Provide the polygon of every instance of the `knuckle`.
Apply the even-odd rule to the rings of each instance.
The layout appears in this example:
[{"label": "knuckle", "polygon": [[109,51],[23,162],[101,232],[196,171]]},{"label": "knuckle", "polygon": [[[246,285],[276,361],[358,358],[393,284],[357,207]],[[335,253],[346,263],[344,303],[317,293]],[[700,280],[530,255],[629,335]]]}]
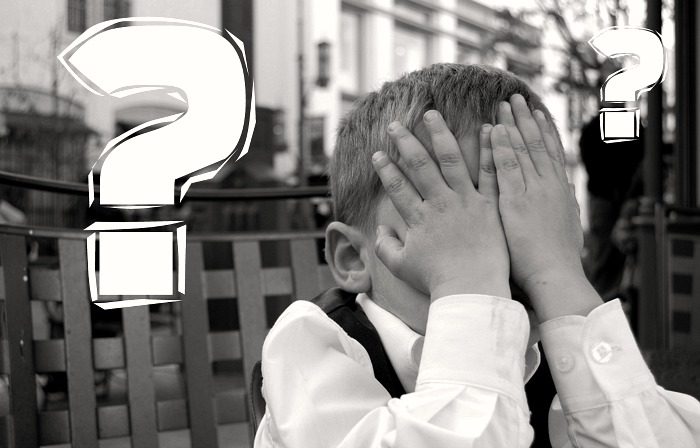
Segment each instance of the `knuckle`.
[{"label": "knuckle", "polygon": [[539,139],[536,139],[528,143],[528,148],[530,152],[546,152],[547,150],[545,145],[543,141]]},{"label": "knuckle", "polygon": [[481,171],[488,174],[495,174],[496,172],[496,168],[494,164],[490,163],[482,163],[480,167]]},{"label": "knuckle", "polygon": [[390,179],[386,186],[386,189],[389,194],[395,194],[399,193],[404,190],[404,181],[403,179],[399,177],[395,177],[395,178]]},{"label": "knuckle", "polygon": [[514,152],[519,153],[527,153],[528,149],[524,144],[518,143],[514,143],[516,144],[512,144],[512,148]]},{"label": "knuckle", "polygon": [[452,152],[445,153],[439,154],[438,159],[439,163],[443,166],[448,167],[454,167],[459,165],[463,161],[461,154]]},{"label": "knuckle", "polygon": [[520,168],[520,165],[516,158],[508,158],[501,163],[501,169],[505,171],[512,171]]},{"label": "knuckle", "polygon": [[414,170],[419,170],[423,168],[430,163],[430,161],[429,157],[425,156],[417,156],[412,158],[408,159],[407,163],[410,168]]}]

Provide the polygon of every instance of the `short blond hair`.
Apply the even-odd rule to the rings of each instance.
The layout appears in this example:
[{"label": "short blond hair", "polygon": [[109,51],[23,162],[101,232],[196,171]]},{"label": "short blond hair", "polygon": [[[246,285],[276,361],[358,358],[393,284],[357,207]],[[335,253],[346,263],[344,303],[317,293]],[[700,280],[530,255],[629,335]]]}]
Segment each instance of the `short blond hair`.
[{"label": "short blond hair", "polygon": [[433,109],[439,111],[456,138],[476,132],[483,123],[495,123],[499,103],[516,94],[522,94],[531,110],[540,109],[554,126],[554,121],[549,111],[540,99],[523,80],[511,73],[488,66],[441,63],[406,74],[394,81],[384,83],[380,89],[368,94],[356,102],[340,123],[337,133],[335,149],[329,165],[329,175],[335,220],[358,227],[364,231],[373,232],[377,202],[383,195],[382,185],[372,166],[371,157],[374,152],[382,150],[395,162],[398,158],[398,152],[387,135],[387,126],[394,121],[399,121],[413,131],[426,111]]}]

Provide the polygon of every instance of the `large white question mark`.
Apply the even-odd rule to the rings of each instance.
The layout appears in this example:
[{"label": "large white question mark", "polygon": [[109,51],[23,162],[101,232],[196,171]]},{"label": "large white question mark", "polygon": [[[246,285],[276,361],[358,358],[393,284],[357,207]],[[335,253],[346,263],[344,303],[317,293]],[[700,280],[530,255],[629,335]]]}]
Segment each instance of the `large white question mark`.
[{"label": "large white question mark", "polygon": [[[99,204],[121,208],[141,208],[174,204],[174,186],[182,182],[179,202],[193,183],[213,178],[225,163],[236,155],[236,161],[247,153],[255,123],[255,103],[252,79],[248,72],[243,44],[232,34],[204,24],[176,19],[143,17],[113,20],[97,24],[86,31],[57,57],[77,81],[94,94],[119,98],[159,90],[185,103],[188,111],[144,123],[110,141],[89,173],[90,205],[95,200],[94,173],[100,167]],[[168,296],[173,294],[173,228],[177,228],[178,290],[185,293],[185,227],[180,220],[153,222],[97,222],[87,228],[99,234],[100,253],[99,294],[95,269],[95,233],[88,237],[88,273],[92,300],[96,301],[100,295],[146,295]],[[156,303],[172,300],[133,299],[126,301],[95,303],[105,309]],[[145,231],[159,227],[162,231]]]},{"label": "large white question mark", "polygon": [[637,65],[621,69],[608,77],[601,89],[601,100],[606,107],[601,108],[601,139],[607,143],[631,140],[639,138],[640,120],[640,111],[638,105],[627,107],[628,103],[637,102],[642,93],[650,90],[664,79],[667,66],[666,53],[659,33],[649,29],[636,27],[610,27],[602,30],[589,40],[589,44],[600,54],[607,58],[615,58],[628,55],[636,56],[640,61]]}]

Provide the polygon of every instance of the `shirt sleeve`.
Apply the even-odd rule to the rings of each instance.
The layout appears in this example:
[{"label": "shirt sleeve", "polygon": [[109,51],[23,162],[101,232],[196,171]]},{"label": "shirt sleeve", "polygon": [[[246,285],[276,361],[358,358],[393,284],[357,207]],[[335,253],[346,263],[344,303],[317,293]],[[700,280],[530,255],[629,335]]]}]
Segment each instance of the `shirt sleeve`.
[{"label": "shirt sleeve", "polygon": [[462,295],[440,298],[431,305],[416,391],[393,399],[374,377],[370,360],[365,349],[313,304],[301,301],[295,303],[280,317],[268,336],[263,347],[263,393],[267,402],[267,410],[256,435],[255,447],[414,447],[418,446],[453,447],[528,447],[533,437],[523,386],[524,359],[529,329],[527,314],[521,305],[514,301],[489,296]]},{"label": "shirt sleeve", "polygon": [[565,316],[545,322],[538,327],[558,394],[550,412],[550,438],[554,447],[620,446],[669,447],[700,447],[700,403],[693,397],[665,390],[657,385],[640,352],[618,299],[597,307],[587,316]]}]

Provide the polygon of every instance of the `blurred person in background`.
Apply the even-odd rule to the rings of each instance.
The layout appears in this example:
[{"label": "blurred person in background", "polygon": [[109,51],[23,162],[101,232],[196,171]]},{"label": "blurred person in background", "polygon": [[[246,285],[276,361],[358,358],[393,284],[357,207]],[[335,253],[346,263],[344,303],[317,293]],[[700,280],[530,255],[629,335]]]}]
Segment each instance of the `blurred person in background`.
[{"label": "blurred person in background", "polygon": [[[643,191],[641,170],[644,153],[644,128],[640,129],[640,139],[613,143],[602,142],[600,128],[600,115],[596,114],[594,118],[583,127],[579,143],[581,158],[588,174],[587,188],[589,195],[589,230],[586,236],[584,267],[587,277],[601,297],[606,301],[620,297],[621,284],[626,265],[627,251],[621,244],[616,244],[614,236],[616,228],[625,227],[637,209],[637,202]],[[602,87],[605,80],[619,68],[607,63],[602,69],[598,81],[598,88]],[[627,239],[624,245],[629,245]]]}]

